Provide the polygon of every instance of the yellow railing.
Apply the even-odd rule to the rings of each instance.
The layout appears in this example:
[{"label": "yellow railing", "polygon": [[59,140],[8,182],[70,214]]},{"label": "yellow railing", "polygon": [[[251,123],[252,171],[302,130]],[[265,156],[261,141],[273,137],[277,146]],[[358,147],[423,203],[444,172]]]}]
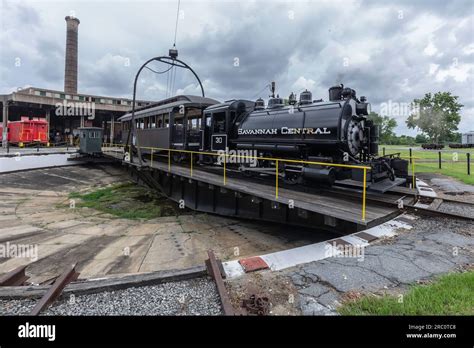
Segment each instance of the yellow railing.
[{"label": "yellow railing", "polygon": [[[193,176],[193,155],[224,156],[223,165],[223,183],[225,186],[227,182],[226,173],[226,163],[228,157],[236,157],[239,159],[252,159],[274,161],[275,163],[275,197],[278,201],[278,188],[279,176],[278,171],[280,162],[304,164],[346,168],[357,169],[363,170],[362,214],[362,220],[365,221],[366,213],[366,194],[367,174],[367,170],[371,170],[372,167],[360,165],[353,165],[313,161],[309,161],[292,159],[274,158],[269,157],[247,156],[238,154],[234,155],[230,155],[226,153],[222,153],[197,151],[152,147],[140,147],[140,149],[145,149],[150,150],[151,160],[151,166],[153,162],[154,151],[162,151],[168,153],[168,172],[171,172],[171,152],[174,152],[190,154],[191,159],[190,164],[190,175]],[[125,147],[125,144],[120,144],[104,143],[105,147]]]}]

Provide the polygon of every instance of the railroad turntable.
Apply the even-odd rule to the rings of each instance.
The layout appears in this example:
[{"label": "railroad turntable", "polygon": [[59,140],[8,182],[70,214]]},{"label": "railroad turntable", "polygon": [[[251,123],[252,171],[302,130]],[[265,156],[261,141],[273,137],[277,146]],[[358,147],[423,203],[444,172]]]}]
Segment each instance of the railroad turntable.
[{"label": "railroad turntable", "polygon": [[33,344],[146,344],[223,344],[214,331],[240,346],[315,343],[382,345],[391,343],[472,344],[474,305],[474,203],[472,105],[472,41],[466,30],[473,21],[471,1],[423,3],[419,0],[389,4],[372,1],[284,0],[275,6],[265,1],[101,1],[92,7],[88,1],[74,1],[66,7],[56,1],[7,1],[2,10],[6,33],[0,40],[6,48],[0,113],[0,347]]}]

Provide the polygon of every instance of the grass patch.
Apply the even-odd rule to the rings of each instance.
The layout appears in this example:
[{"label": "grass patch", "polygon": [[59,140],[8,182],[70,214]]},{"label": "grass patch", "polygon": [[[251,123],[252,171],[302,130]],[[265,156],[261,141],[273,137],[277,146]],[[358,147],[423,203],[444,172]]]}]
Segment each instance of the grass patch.
[{"label": "grass patch", "polygon": [[[412,154],[415,159],[415,173],[420,172],[426,172],[442,174],[453,177],[467,184],[474,185],[474,149],[452,149],[448,148],[441,151],[442,169],[439,169],[438,160],[438,150],[425,150],[418,147],[420,146],[412,146],[413,151]],[[382,155],[382,147],[386,149],[385,154],[397,153],[402,153],[400,154],[408,160],[410,146],[394,145],[379,145],[379,155]],[[467,160],[466,153],[471,153],[471,175],[467,175]],[[409,166],[410,174],[411,172],[411,166]]]},{"label": "grass patch", "polygon": [[151,219],[164,216],[176,216],[188,213],[189,211],[185,209],[179,209],[178,205],[165,197],[150,189],[139,186],[133,183],[127,183],[123,184],[119,184],[104,188],[91,192],[82,194],[78,192],[73,192],[69,194],[69,199],[77,199],[76,208],[87,207],[122,218],[133,219]]},{"label": "grass patch", "polygon": [[343,315],[474,315],[474,271],[470,271],[463,273],[454,273],[442,276],[436,279],[433,283],[426,285],[416,285],[412,286],[408,293],[403,296],[403,300],[400,304],[398,297],[387,295],[381,297],[365,296],[354,301],[345,302],[338,310]]}]

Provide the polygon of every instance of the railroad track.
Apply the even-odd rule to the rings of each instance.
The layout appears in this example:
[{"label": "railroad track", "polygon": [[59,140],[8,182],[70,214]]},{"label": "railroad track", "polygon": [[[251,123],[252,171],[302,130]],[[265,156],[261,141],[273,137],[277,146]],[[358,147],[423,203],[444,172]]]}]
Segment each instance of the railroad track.
[{"label": "railroad track", "polygon": [[[415,193],[407,193],[402,196],[403,197],[391,199],[389,195],[381,196],[368,194],[365,199],[369,202],[373,202],[385,206],[397,207],[402,212],[410,212],[419,215],[441,217],[463,220],[474,221],[474,203],[465,202],[456,200],[440,198],[434,198],[432,202],[438,200],[437,205],[428,205],[427,207],[415,204],[418,197]],[[436,209],[439,208],[443,202],[462,204],[472,208],[473,215],[462,214],[440,210]],[[355,199],[360,200],[362,193],[357,191],[340,188],[332,188],[324,190],[324,191],[331,194],[343,195],[351,199]],[[399,204],[401,200],[403,204]]]},{"label": "railroad track", "polygon": [[208,273],[213,279],[215,281],[225,316],[233,316],[260,315],[258,316],[268,315],[270,311],[270,303],[268,297],[255,294],[250,294],[248,298],[241,300],[241,306],[237,309],[235,309],[231,302],[223,280],[225,273],[220,260],[216,259],[214,252],[209,249],[208,254],[209,259],[205,262]]},{"label": "railroad track", "polygon": [[[58,277],[31,311],[30,314],[34,316],[38,315],[58,299],[66,286],[70,283],[78,278],[79,273],[75,271],[76,265],[73,265],[70,269],[66,271]],[[0,277],[0,286],[21,286],[26,284],[26,280],[29,278],[25,273],[26,265],[17,268]]]},{"label": "railroad track", "polygon": [[208,258],[205,262],[208,273],[216,284],[217,289],[221,302],[224,313],[227,316],[233,316],[241,314],[237,311],[233,307],[226,289],[223,279],[223,270],[222,265],[219,260],[217,260],[213,251],[208,249]]}]

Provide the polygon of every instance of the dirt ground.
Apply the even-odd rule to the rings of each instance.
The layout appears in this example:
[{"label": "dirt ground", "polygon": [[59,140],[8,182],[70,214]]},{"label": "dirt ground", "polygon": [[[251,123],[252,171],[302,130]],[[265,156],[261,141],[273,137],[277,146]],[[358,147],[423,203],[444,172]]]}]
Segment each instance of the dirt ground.
[{"label": "dirt ground", "polygon": [[242,308],[242,300],[249,299],[251,295],[256,295],[256,297],[267,297],[270,305],[268,315],[300,315],[301,312],[297,305],[298,301],[298,290],[294,285],[289,277],[278,273],[274,273],[269,271],[251,273],[226,283],[227,288],[234,308]]},{"label": "dirt ground", "polygon": [[[121,167],[103,166],[75,166],[69,167],[42,169],[1,175],[2,184],[0,188],[0,244],[9,248],[22,247],[32,252],[18,257],[14,255],[0,255],[0,274],[22,265],[28,265],[26,272],[33,284],[48,282],[73,264],[77,264],[80,278],[87,279],[116,274],[136,273],[185,268],[203,264],[209,249],[213,249],[218,257],[224,261],[271,252],[313,243],[328,238],[328,234],[306,229],[290,228],[280,225],[232,219],[214,215],[186,212],[182,215],[166,216],[149,219],[135,219],[125,218],[84,206],[77,201],[77,206],[70,206],[70,192],[96,192],[100,189],[128,181],[128,177]],[[142,204],[154,204],[152,200],[148,203],[136,202]],[[117,207],[123,210],[123,206],[119,203]]]}]

